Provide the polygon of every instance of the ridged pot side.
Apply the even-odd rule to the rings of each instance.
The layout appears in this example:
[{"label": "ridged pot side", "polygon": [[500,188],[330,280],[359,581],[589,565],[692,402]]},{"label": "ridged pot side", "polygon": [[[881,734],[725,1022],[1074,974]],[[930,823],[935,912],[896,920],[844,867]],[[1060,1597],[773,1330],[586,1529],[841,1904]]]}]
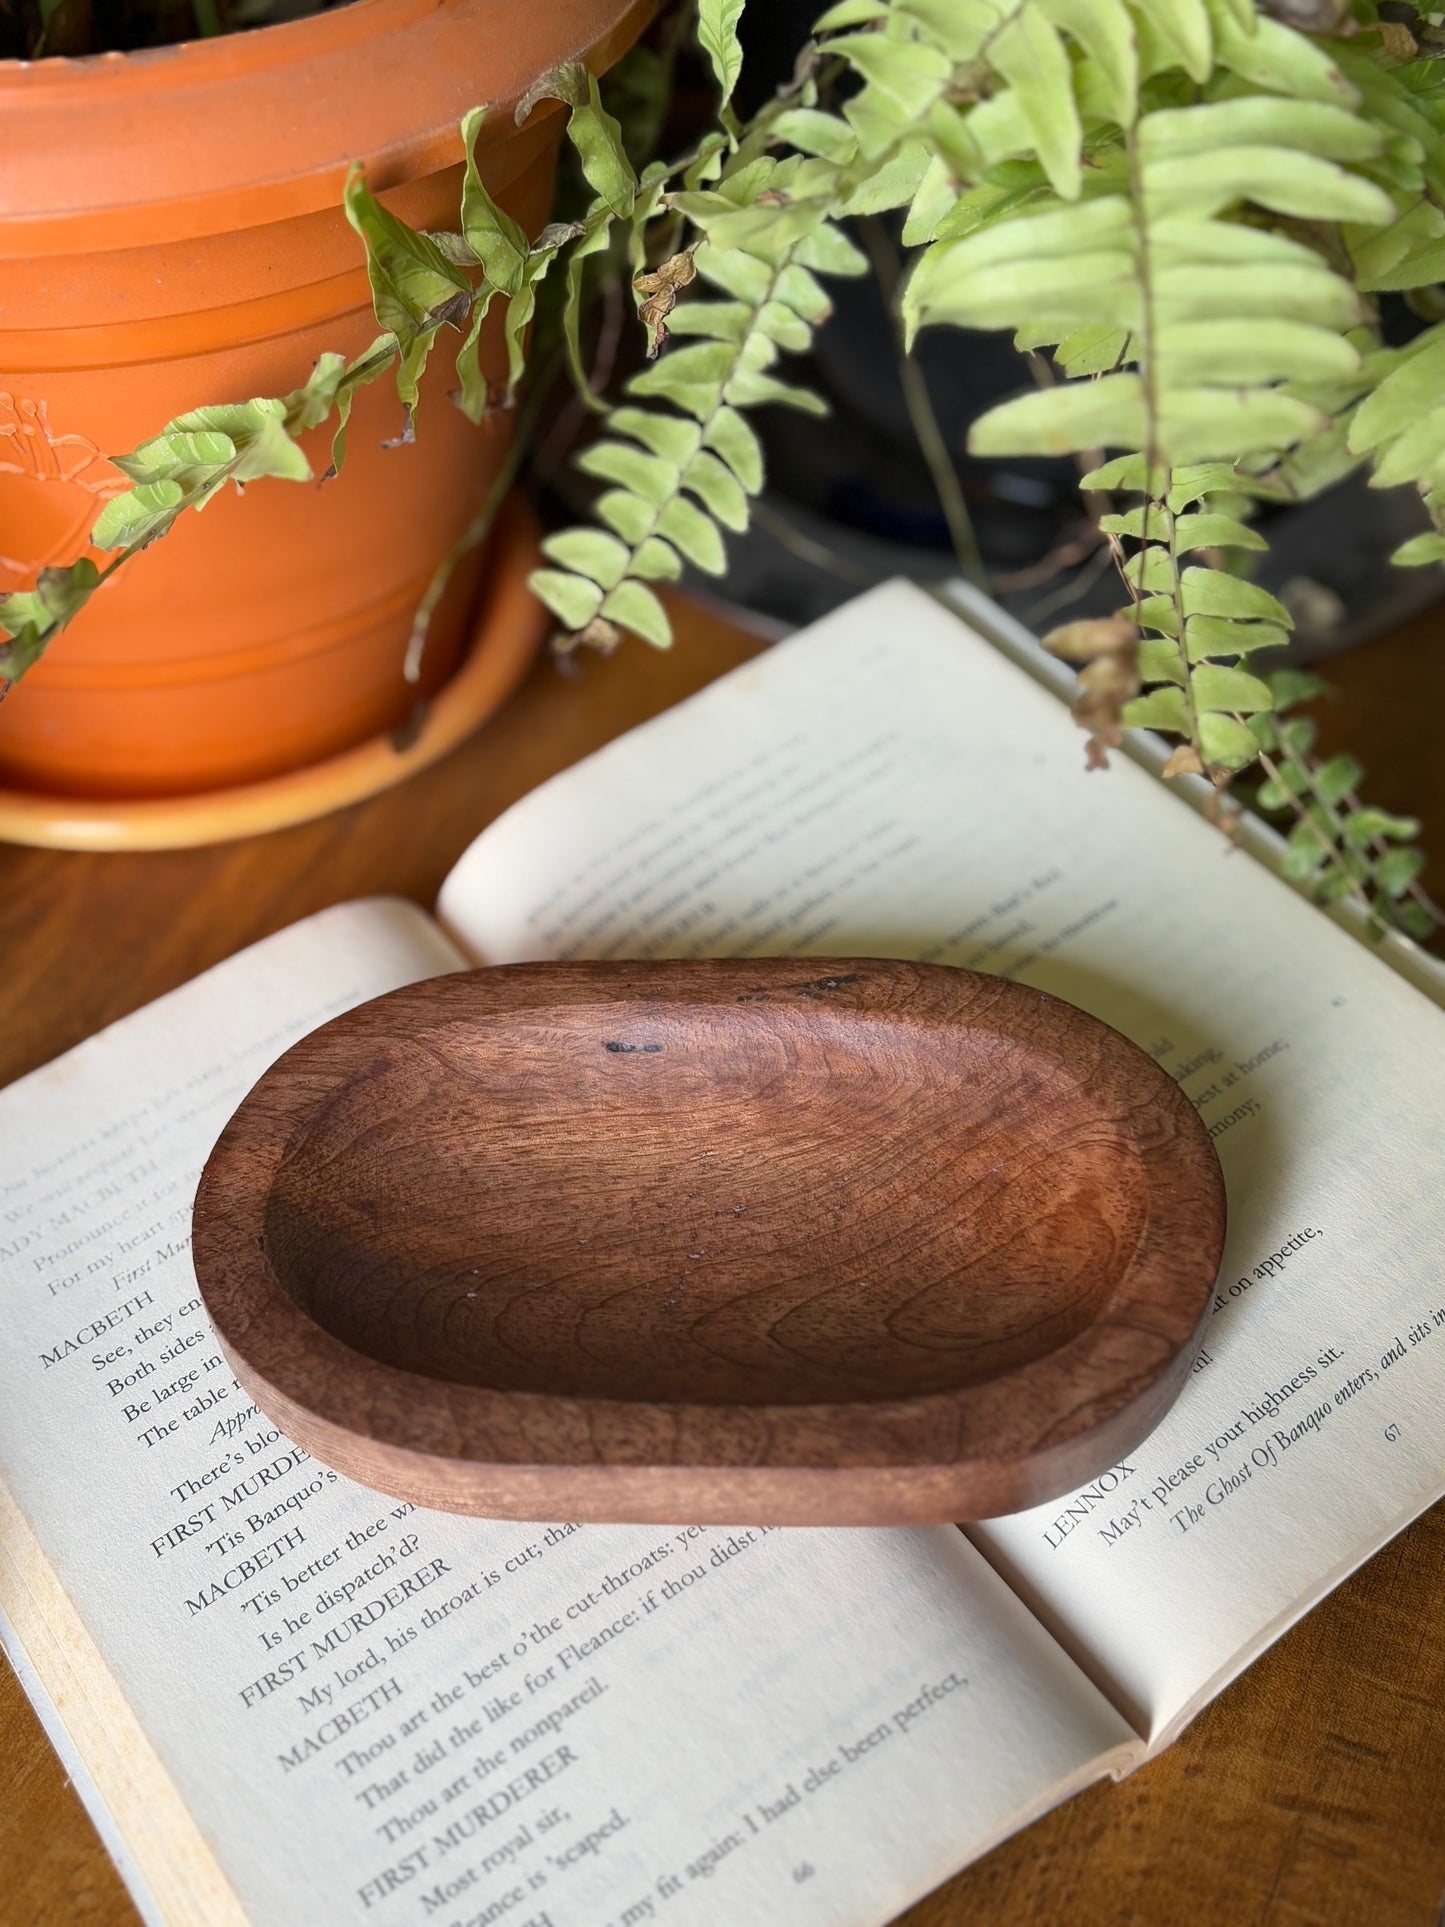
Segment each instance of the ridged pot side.
[{"label": "ridged pot side", "polygon": [[[562,117],[538,111],[518,130],[511,107],[536,77],[567,57],[603,67],[623,49],[647,11],[622,0],[576,0],[530,9],[505,0],[451,0],[425,11],[412,0],[355,0],[355,4],[294,24],[145,55],[0,65],[0,121],[26,162],[0,188],[0,590],[30,586],[40,568],[76,558],[100,504],[125,481],[108,459],[197,405],[288,393],[326,350],[356,355],[376,335],[361,247],[340,209],[341,186],[353,158],[413,226],[455,226],[460,191],[458,117],[475,102],[493,103],[478,154],[490,192],[532,233],[548,218]],[[474,429],[447,400],[457,336],[440,339],[423,391],[415,444],[384,448],[402,427],[394,388],[386,378],[357,394],[343,474],[320,488],[272,481],[223,495],[117,574],[0,707],[0,783],[53,793],[105,797],[177,794],[256,780],[310,764],[401,722],[419,696],[401,673],[414,611],[436,565],[482,501],[506,452],[507,416]],[[420,693],[445,681],[461,652],[485,552],[460,571],[432,627]],[[505,371],[499,324],[483,331],[482,366],[494,380]],[[307,446],[318,476],[329,462],[325,428]],[[48,184],[36,156],[57,139],[62,145]]]}]

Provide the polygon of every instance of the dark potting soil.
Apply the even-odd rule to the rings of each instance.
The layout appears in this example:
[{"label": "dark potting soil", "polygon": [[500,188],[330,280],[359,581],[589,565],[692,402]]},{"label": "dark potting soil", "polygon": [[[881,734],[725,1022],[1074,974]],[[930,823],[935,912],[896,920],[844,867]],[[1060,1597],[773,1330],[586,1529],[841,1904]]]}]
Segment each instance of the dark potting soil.
[{"label": "dark potting soil", "polygon": [[244,31],[318,13],[349,0],[0,0],[0,58],[30,60],[52,55],[78,56],[107,51],[130,51],[185,42],[222,33]]}]

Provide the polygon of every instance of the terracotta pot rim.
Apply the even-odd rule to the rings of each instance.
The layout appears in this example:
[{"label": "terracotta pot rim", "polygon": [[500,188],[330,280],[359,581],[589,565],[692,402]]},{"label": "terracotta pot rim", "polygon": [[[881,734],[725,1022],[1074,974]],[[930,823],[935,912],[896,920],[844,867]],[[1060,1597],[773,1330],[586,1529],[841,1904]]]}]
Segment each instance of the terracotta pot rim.
[{"label": "terracotta pot rim", "polygon": [[[481,141],[517,139],[514,108],[538,75],[569,59],[583,59],[600,72],[631,43],[655,0],[353,0],[302,20],[153,49],[0,63],[0,113],[8,132],[6,168],[0,170],[0,258],[102,250],[188,239],[336,207],[349,165],[362,161],[373,189],[384,189],[454,165],[462,159],[458,120],[474,104],[490,108]],[[522,130],[532,135],[558,108],[544,101]]]}]

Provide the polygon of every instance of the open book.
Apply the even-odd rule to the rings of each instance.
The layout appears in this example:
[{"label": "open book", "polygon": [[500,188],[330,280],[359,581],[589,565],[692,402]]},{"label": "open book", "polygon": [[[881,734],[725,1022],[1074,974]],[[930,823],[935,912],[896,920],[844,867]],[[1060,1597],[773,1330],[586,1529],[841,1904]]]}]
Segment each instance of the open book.
[{"label": "open book", "polygon": [[[0,1592],[12,1655],[150,1921],[439,1927],[872,1927],[1078,1787],[1146,1759],[1291,1622],[1445,1489],[1445,1203],[1435,1163],[1445,1130],[1445,1015],[1128,761],[1087,776],[1052,695],[931,599],[897,584],[869,595],[541,788],[486,831],[449,876],[434,920],[396,900],[341,905],[257,945],[0,1094],[0,1243],[6,1335],[0,1358]],[[492,1524],[417,1511],[347,1483],[288,1443],[250,1406],[216,1352],[186,1255],[191,1192],[213,1138],[246,1088],[289,1042],[333,1013],[402,982],[476,963],[540,958],[851,954],[923,958],[1003,973],[1063,995],[1131,1034],[1181,1081],[1213,1131],[1228,1177],[1232,1225],[1213,1318],[1179,1405],[1130,1461],[1039,1511],[966,1529],[863,1531]]]}]

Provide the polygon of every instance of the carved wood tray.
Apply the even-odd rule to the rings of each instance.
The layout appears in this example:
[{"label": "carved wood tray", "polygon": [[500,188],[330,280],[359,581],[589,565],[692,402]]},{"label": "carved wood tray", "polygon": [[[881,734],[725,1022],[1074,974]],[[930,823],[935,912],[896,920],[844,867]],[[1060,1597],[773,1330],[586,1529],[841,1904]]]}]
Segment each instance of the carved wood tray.
[{"label": "carved wood tray", "polygon": [[1180,1389],[1210,1304],[1226,1221],[1222,1180],[1209,1135],[1180,1089],[1141,1050],[1101,1022],[1039,991],[981,974],[893,961],[758,960],[512,966],[444,977],[392,993],[328,1023],[285,1054],[243,1101],[208,1161],[195,1206],[195,1263],[203,1297],[236,1375],[265,1413],[318,1458],[356,1480],[431,1508],[535,1520],[878,1524],[976,1518],[1038,1504],[1099,1474],[1139,1444]]}]

